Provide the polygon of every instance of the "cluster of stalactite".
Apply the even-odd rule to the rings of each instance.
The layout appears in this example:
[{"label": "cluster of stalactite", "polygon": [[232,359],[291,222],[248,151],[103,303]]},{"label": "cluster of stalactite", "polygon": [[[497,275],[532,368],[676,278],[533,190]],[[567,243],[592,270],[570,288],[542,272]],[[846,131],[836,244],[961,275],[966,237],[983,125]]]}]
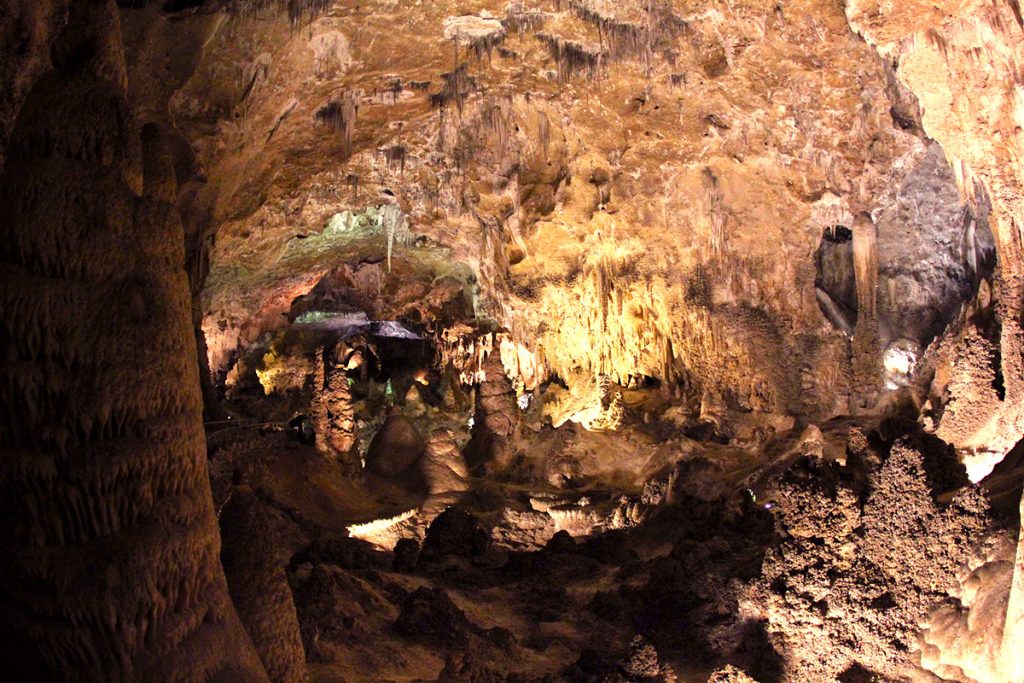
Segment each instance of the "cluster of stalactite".
[{"label": "cluster of stalactite", "polygon": [[491,53],[505,40],[506,35],[504,31],[501,31],[490,34],[476,37],[465,40],[467,47],[473,54],[478,61],[482,60],[486,57],[490,57]]},{"label": "cluster of stalactite", "polygon": [[587,45],[546,32],[540,32],[534,35],[547,49],[552,59],[556,63],[560,80],[565,81],[582,75],[589,80],[595,78],[600,72],[603,61],[604,51],[598,46]]},{"label": "cluster of stalactite", "polygon": [[[248,16],[253,16],[270,12],[283,12],[287,14],[289,21],[293,27],[312,21],[329,9],[332,4],[332,0],[227,0],[224,5],[231,12]],[[195,2],[184,3],[179,0],[179,4],[190,7],[200,4]]]},{"label": "cluster of stalactite", "polygon": [[406,160],[408,151],[406,146],[401,144],[396,144],[383,148],[381,151],[386,163],[389,172],[393,173],[397,170],[400,175],[404,175]]},{"label": "cluster of stalactite", "polygon": [[444,368],[450,367],[455,370],[460,382],[465,385],[476,385],[485,379],[484,363],[495,349],[495,333],[476,334],[468,329],[446,328],[436,335],[434,341],[437,357],[437,366]]},{"label": "cluster of stalactite", "polygon": [[475,78],[469,74],[467,64],[461,63],[452,70],[441,74],[441,87],[439,91],[429,95],[429,100],[432,107],[443,112],[449,105],[454,103],[459,113],[461,113],[465,102],[469,95],[476,91],[478,87]]},{"label": "cluster of stalactite", "polygon": [[352,156],[353,148],[353,139],[358,111],[358,100],[355,93],[346,90],[338,99],[333,99],[327,104],[319,108],[314,114],[314,118],[317,123],[326,126],[342,136],[342,156],[344,160]]},{"label": "cluster of stalactite", "polygon": [[686,30],[687,24],[672,12],[671,4],[660,0],[644,0],[640,13],[642,17],[639,22],[629,22],[604,14],[591,3],[581,0],[570,0],[568,7],[576,16],[598,28],[602,46],[609,60],[618,60],[626,58],[638,58],[648,63],[656,50],[668,48],[682,32]]},{"label": "cluster of stalactite", "polygon": [[492,136],[496,143],[491,149],[498,158],[504,160],[507,156],[509,148],[509,137],[514,133],[515,125],[512,112],[512,95],[507,95],[503,97],[488,96],[481,105],[481,117],[484,130]]},{"label": "cluster of stalactite", "polygon": [[527,7],[525,2],[519,0],[511,3],[507,6],[505,18],[503,22],[508,30],[515,31],[521,35],[528,31],[534,31],[542,27],[548,20],[548,14],[538,9]]},{"label": "cluster of stalactite", "polygon": [[443,368],[453,368],[462,384],[469,386],[481,383],[487,379],[486,363],[492,356],[501,362],[498,366],[490,365],[491,369],[499,366],[519,390],[534,390],[550,379],[548,368],[543,359],[543,355],[518,342],[509,333],[474,333],[465,328],[446,328],[434,337],[437,365]]},{"label": "cluster of stalactite", "polygon": [[[670,387],[731,397],[736,404],[758,411],[798,410],[814,412],[819,409],[801,399],[801,364],[814,363],[831,357],[831,345],[803,347],[801,340],[786,338],[778,320],[760,310],[737,306],[712,310],[696,291],[703,280],[716,276],[714,263],[693,273],[685,292],[661,275],[645,271],[635,252],[611,253],[594,248],[569,288],[543,287],[527,312],[510,308],[505,323],[512,340],[531,340],[531,349],[550,375],[568,379],[579,374],[592,378],[603,376],[621,386],[628,386],[641,378],[653,378]],[[559,320],[559,325],[538,324],[538,320]],[[805,391],[815,392],[817,386],[808,386]]]},{"label": "cluster of stalactite", "polygon": [[561,321],[560,325],[548,327],[539,334],[538,345],[546,361],[557,374],[567,377],[572,370],[582,370],[594,376],[603,375],[624,386],[634,374],[671,377],[674,360],[672,352],[670,319],[654,288],[636,270],[632,255],[600,252],[588,259],[570,297],[575,301],[551,301],[552,313]]}]

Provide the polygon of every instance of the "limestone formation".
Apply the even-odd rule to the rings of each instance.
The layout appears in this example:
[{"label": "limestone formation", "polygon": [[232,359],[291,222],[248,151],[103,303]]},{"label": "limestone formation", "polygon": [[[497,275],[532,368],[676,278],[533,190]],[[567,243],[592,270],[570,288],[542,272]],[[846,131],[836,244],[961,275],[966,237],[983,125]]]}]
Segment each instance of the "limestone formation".
[{"label": "limestone formation", "polygon": [[0,8],[0,671],[11,680],[226,681],[679,681],[819,683],[884,680],[1024,683],[1024,538],[1020,530],[1024,460],[1024,98],[1024,18],[1017,0],[478,0],[474,3],[318,0],[4,0]]},{"label": "limestone formation", "polygon": [[285,545],[274,531],[282,525],[272,512],[265,509],[251,489],[240,486],[233,488],[220,511],[223,545],[221,556],[232,600],[252,640],[271,681],[286,683],[301,683],[308,680],[304,653],[291,591],[284,571],[289,558],[282,556]]},{"label": "limestone formation", "polygon": [[484,376],[477,393],[472,437],[467,449],[468,464],[479,471],[493,472],[508,468],[514,455],[515,436],[521,413],[517,405],[515,391],[505,372],[499,354],[493,351],[484,363],[481,369]]},{"label": "limestone formation", "polygon": [[[315,351],[313,381],[313,397],[311,403],[313,414],[313,428],[316,434],[317,448],[331,459],[346,461],[354,444],[354,421],[349,380],[340,361],[329,365],[322,347]],[[337,358],[337,349],[331,355]],[[353,468],[355,464],[348,462],[349,467]]]},{"label": "limestone formation", "polygon": [[175,181],[159,137],[147,128],[141,138],[126,103],[123,57],[114,2],[82,2],[72,7],[61,31],[51,41],[52,68],[29,88],[13,128],[0,181],[0,227],[3,268],[3,362],[0,385],[4,397],[0,433],[4,523],[0,597],[5,672],[16,680],[266,680],[266,674],[230,600],[219,558],[220,541],[207,476],[198,378],[180,221],[172,203]]},{"label": "limestone formation", "polygon": [[387,477],[395,477],[409,470],[423,455],[426,449],[426,443],[412,422],[400,414],[394,414],[387,417],[370,444],[366,458],[366,467],[377,474]]}]

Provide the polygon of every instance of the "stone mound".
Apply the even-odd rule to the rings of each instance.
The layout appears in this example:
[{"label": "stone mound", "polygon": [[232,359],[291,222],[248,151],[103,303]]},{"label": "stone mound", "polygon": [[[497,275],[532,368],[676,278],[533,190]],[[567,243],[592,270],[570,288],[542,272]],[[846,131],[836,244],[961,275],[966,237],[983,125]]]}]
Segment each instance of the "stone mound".
[{"label": "stone mound", "polygon": [[413,424],[408,418],[398,414],[388,416],[372,440],[368,449],[366,459],[366,467],[373,472],[385,477],[393,477],[404,473],[421,458],[426,448],[426,442]]}]

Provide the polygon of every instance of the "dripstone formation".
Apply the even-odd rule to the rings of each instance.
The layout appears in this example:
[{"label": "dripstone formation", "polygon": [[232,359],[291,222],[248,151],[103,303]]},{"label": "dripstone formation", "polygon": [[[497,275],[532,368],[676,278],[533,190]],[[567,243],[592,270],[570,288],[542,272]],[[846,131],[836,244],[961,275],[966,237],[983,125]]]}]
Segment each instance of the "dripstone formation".
[{"label": "dripstone formation", "polygon": [[483,0],[415,4],[368,0],[2,0],[0,15],[0,675],[19,681],[311,681],[816,683],[870,681],[1024,682],[1024,545],[1020,537],[1024,435],[1024,131],[1024,20],[1017,0],[780,0]]}]

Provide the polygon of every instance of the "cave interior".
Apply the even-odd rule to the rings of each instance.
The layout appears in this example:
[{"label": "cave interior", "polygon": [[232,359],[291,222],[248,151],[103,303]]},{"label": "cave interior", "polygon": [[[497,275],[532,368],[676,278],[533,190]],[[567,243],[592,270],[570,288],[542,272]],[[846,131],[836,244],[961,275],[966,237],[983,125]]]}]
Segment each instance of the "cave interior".
[{"label": "cave interior", "polygon": [[1017,0],[1,0],[0,34],[0,679],[13,681],[579,683],[1024,683],[1024,124],[1024,20]]}]

